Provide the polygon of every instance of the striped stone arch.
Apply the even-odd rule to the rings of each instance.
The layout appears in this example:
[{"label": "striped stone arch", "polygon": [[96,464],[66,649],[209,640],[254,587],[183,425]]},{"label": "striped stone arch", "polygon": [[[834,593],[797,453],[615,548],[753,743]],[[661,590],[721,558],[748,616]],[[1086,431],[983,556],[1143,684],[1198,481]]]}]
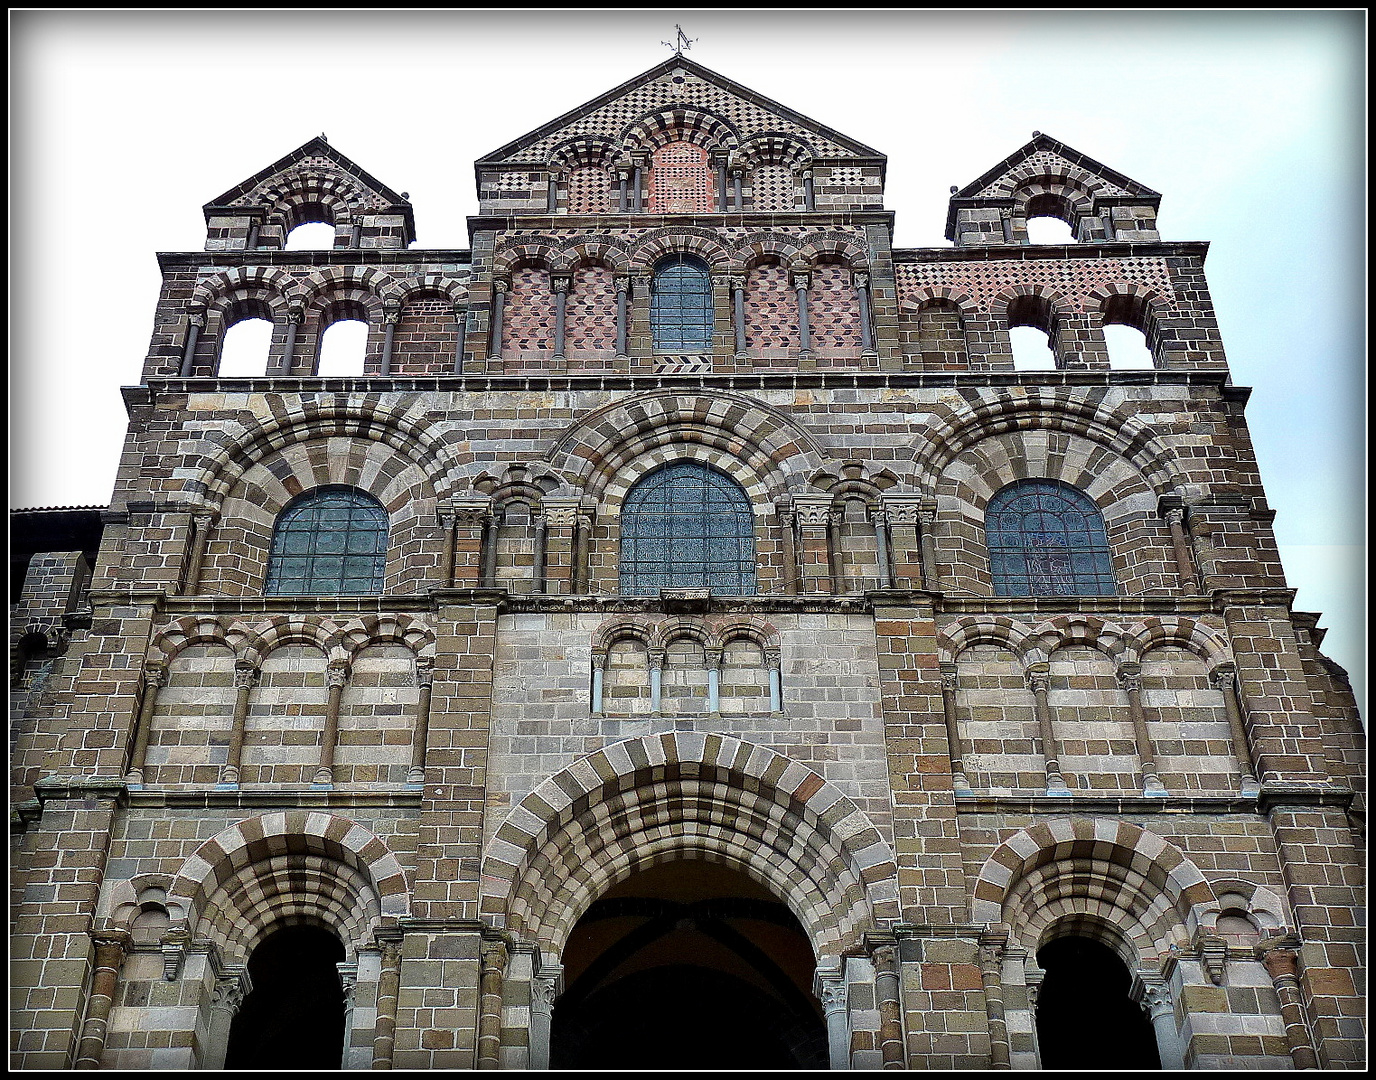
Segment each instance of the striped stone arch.
[{"label": "striped stone arch", "polygon": [[1138,418],[1117,412],[1117,407],[1094,396],[1078,400],[1053,388],[1021,387],[1014,393],[975,390],[964,394],[967,407],[932,417],[923,439],[913,456],[919,489],[935,492],[952,461],[983,439],[1016,431],[1043,430],[1069,432],[1099,444],[1131,462],[1157,495],[1183,488],[1185,475],[1174,454]]},{"label": "striped stone arch", "polygon": [[1086,195],[1094,195],[1105,185],[1101,177],[1083,168],[1066,161],[1055,164],[1034,157],[1027,159],[1007,172],[981,193],[987,197],[1012,197],[1020,188],[1034,184],[1058,184],[1074,187]]},{"label": "striped stone arch", "polygon": [[869,264],[869,252],[860,236],[838,232],[809,233],[801,237],[800,256],[808,265],[814,265],[821,261],[835,259],[852,269],[866,269]]},{"label": "striped stone arch", "polygon": [[483,858],[480,909],[484,919],[559,956],[577,919],[611,886],[650,865],[694,857],[727,865],[742,871],[787,903],[808,933],[816,955],[836,955],[860,942],[863,932],[886,928],[899,918],[895,859],[887,842],[858,807],[815,772],[764,747],[719,734],[677,732],[622,741],[603,748],[545,781],[516,805],[488,843]]},{"label": "striped stone arch", "polygon": [[291,171],[273,178],[235,201],[235,205],[267,205],[269,209],[268,221],[283,228],[284,234],[301,221],[293,221],[294,211],[303,206],[320,205],[325,207],[334,219],[332,223],[335,227],[355,225],[362,211],[385,209],[388,204],[378,196],[368,191],[353,178],[345,174],[316,168],[305,168]]},{"label": "striped stone arch", "polygon": [[468,283],[439,273],[425,273],[390,279],[378,292],[384,304],[391,302],[404,305],[413,299],[434,296],[442,297],[456,304],[467,303],[469,294]]},{"label": "striped stone arch", "polygon": [[395,644],[404,646],[417,656],[424,654],[433,656],[436,638],[433,629],[423,621],[405,613],[397,614],[369,614],[348,621],[340,627],[338,641],[350,659],[370,646],[378,644]]},{"label": "striped stone arch", "polygon": [[329,662],[346,661],[349,655],[341,627],[332,621],[318,616],[306,616],[282,614],[271,618],[266,623],[256,626],[244,643],[242,655],[258,667],[274,650],[291,645],[309,645],[321,650]]},{"label": "striped stone arch", "polygon": [[205,644],[223,645],[238,657],[243,655],[254,633],[240,620],[201,615],[189,615],[176,620],[159,630],[153,637],[146,655],[146,663],[169,663],[188,647]]},{"label": "striped stone arch", "polygon": [[771,623],[757,616],[751,616],[746,618],[736,618],[711,626],[711,647],[723,647],[732,641],[743,638],[752,641],[762,649],[778,649],[780,645],[780,635],[778,629]]},{"label": "striped stone arch", "polygon": [[1086,646],[1102,652],[1114,660],[1132,661],[1137,659],[1135,642],[1129,631],[1117,623],[1096,616],[1076,613],[1054,616],[1043,621],[1034,628],[1031,635],[1041,652],[1049,656],[1061,647]]},{"label": "striped stone arch", "polygon": [[1032,952],[1064,932],[1086,932],[1107,938],[1132,969],[1157,962],[1174,948],[1186,949],[1202,926],[1216,898],[1207,880],[1179,848],[1155,833],[1121,820],[1078,817],[1047,819],[1007,837],[987,858],[974,882],[971,912],[974,923],[985,925],[1007,924],[1013,937]]},{"label": "striped stone arch", "polygon": [[374,267],[340,266],[329,266],[313,272],[301,282],[307,306],[314,306],[328,298],[331,293],[350,292],[368,306],[371,315],[380,315],[383,295],[396,287],[396,280],[390,275]]},{"label": "striped stone arch", "polygon": [[266,303],[276,312],[284,310],[294,301],[303,304],[307,296],[303,283],[286,272],[272,266],[233,267],[202,279],[194,287],[189,306],[202,308],[208,312],[221,310],[240,297],[251,296]]},{"label": "striped stone arch", "polygon": [[801,261],[798,237],[780,232],[758,232],[746,236],[730,251],[730,263],[728,270],[733,273],[745,273],[761,262],[776,260],[784,266],[791,266]]},{"label": "striped stone arch", "polygon": [[562,239],[543,236],[522,236],[504,239],[494,251],[492,257],[493,275],[507,275],[528,266],[550,269],[555,253],[566,243]]},{"label": "striped stone arch", "polygon": [[1029,649],[1036,649],[1036,643],[1029,625],[1011,616],[982,614],[962,616],[950,623],[939,627],[937,632],[938,658],[941,663],[955,663],[963,652],[978,645],[992,644],[1006,648],[1015,654],[1025,664],[1032,662],[1027,655]]},{"label": "striped stone arch", "polygon": [[716,234],[710,230],[691,226],[683,226],[657,230],[644,237],[629,253],[629,265],[634,269],[649,271],[660,258],[672,254],[693,254],[704,260],[713,273],[728,272],[730,265],[730,255]]},{"label": "striped stone arch", "polygon": [[796,170],[809,167],[815,154],[808,142],[797,135],[780,132],[762,132],[752,136],[740,144],[739,163],[746,168],[769,164],[786,165]]},{"label": "striped stone arch", "polygon": [[644,150],[651,151],[669,142],[686,141],[707,149],[733,149],[738,145],[739,137],[735,127],[723,118],[707,110],[689,106],[658,109],[646,114],[628,125],[621,136],[620,143],[627,151]]},{"label": "striped stone arch", "polygon": [[162,892],[162,907],[172,921],[182,918],[185,913],[178,906],[175,910],[166,903],[166,895],[172,879],[165,873],[145,873],[136,875],[126,880],[112,881],[107,877],[102,885],[96,911],[96,923],[128,931],[133,921],[141,912],[138,900],[142,894],[151,890]]},{"label": "striped stone arch", "polygon": [[655,627],[657,640],[657,644],[667,646],[677,640],[687,639],[695,641],[705,648],[713,646],[713,636],[707,627],[697,620],[689,618],[675,618],[660,623]]},{"label": "striped stone arch", "polygon": [[1234,656],[1220,632],[1206,626],[1192,618],[1181,616],[1149,616],[1131,628],[1139,657],[1144,657],[1155,648],[1169,646],[1179,647],[1195,654],[1212,670],[1222,664],[1234,663]]},{"label": "striped stone arch", "polygon": [[186,481],[185,491],[190,498],[211,509],[217,508],[248,469],[272,454],[299,443],[334,438],[349,438],[384,444],[410,460],[429,481],[438,498],[451,494],[462,475],[463,463],[428,422],[407,415],[402,408],[381,403],[370,395],[322,393],[316,397],[281,403],[282,413],[251,421],[236,433],[206,433],[211,445],[204,454],[199,473]]},{"label": "striped stone arch", "polygon": [[1072,223],[1093,213],[1095,191],[1100,185],[1098,178],[1092,178],[1092,183],[1086,184],[1078,178],[1048,175],[1043,171],[1039,174],[1018,183],[1010,194],[1014,201],[1012,217],[1026,219],[1028,205],[1040,196],[1049,196],[1065,207],[1072,216]]},{"label": "striped stone arch", "polygon": [[619,641],[629,639],[639,641],[647,647],[655,647],[662,644],[657,623],[645,618],[616,616],[602,624],[593,632],[593,653],[604,652]]},{"label": "striped stone arch", "polygon": [[[625,399],[595,410],[568,428],[544,458],[576,488],[618,504],[634,481],[656,466],[691,455],[738,478],[752,478],[743,484],[758,508],[767,499],[779,498],[790,487],[790,476],[814,472],[826,458],[824,449],[811,434],[778,411],[745,397],[724,393],[686,393],[664,390]],[[629,471],[633,462],[641,467]]]},{"label": "striped stone arch", "polygon": [[552,273],[569,273],[582,266],[589,265],[603,265],[617,273],[630,273],[631,259],[623,243],[609,236],[585,235],[566,241],[562,247],[551,255],[549,265]]},{"label": "striped stone arch", "polygon": [[579,135],[564,141],[553,148],[548,155],[547,162],[550,168],[572,170],[580,168],[610,168],[618,154],[617,146],[607,137],[591,135]]},{"label": "striped stone arch", "polygon": [[277,926],[297,922],[322,922],[338,934],[351,961],[384,922],[392,923],[410,914],[410,889],[402,866],[380,838],[363,826],[344,817],[318,811],[290,810],[246,818],[203,843],[182,865],[168,889],[168,905],[184,912],[182,924],[194,940],[216,943],[227,963],[244,963],[257,943]]},{"label": "striped stone arch", "polygon": [[1011,286],[1002,290],[989,300],[989,314],[1005,326],[1009,325],[1008,309],[1017,300],[1029,297],[1044,301],[1055,318],[1061,319],[1074,318],[1076,311],[1072,300],[1050,286],[1042,284],[1026,283]]},{"label": "striped stone arch", "polygon": [[1139,283],[1125,282],[1112,282],[1096,286],[1083,297],[1083,304],[1086,310],[1098,313],[1102,323],[1110,305],[1116,301],[1129,303],[1139,307],[1157,321],[1169,316],[1174,308],[1173,300],[1164,296],[1157,290]]},{"label": "striped stone arch", "polygon": [[979,317],[981,313],[978,302],[967,292],[951,286],[925,285],[900,295],[900,311],[913,314],[920,314],[927,308],[938,305],[948,304],[957,308],[962,318],[966,320]]}]

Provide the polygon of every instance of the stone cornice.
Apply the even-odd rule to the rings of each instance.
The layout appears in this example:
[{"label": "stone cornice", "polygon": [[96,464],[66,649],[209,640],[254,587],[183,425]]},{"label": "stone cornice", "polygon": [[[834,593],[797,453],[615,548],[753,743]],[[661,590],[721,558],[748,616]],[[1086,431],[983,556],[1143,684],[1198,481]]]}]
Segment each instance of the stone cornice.
[{"label": "stone cornice", "polygon": [[893,248],[894,264],[928,262],[1063,260],[1070,259],[1165,257],[1194,257],[1203,262],[1211,245],[1206,241],[1090,241],[1083,243],[1055,244],[1044,245],[1011,243],[973,245],[968,247],[912,248]]}]

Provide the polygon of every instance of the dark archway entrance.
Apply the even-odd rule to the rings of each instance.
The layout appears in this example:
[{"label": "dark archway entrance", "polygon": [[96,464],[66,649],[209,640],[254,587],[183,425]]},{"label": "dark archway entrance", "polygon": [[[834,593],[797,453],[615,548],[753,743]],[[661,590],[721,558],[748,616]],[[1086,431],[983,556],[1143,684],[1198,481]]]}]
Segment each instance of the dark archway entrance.
[{"label": "dark archway entrance", "polygon": [[1064,936],[1047,944],[1038,953],[1038,964],[1047,972],[1039,995],[1036,1020],[1042,1068],[1105,1068],[1119,1070],[1154,1070],[1162,1068],[1154,1033],[1145,1011],[1130,999],[1131,977],[1120,957],[1107,945],[1083,936]]},{"label": "dark archway entrance", "polygon": [[827,1041],[821,1007],[810,991],[815,962],[807,936],[786,906],[747,877],[717,864],[681,859],[648,869],[619,884],[591,906],[575,927],[563,954],[566,990],[554,1007],[551,1034],[551,1068],[650,1069],[693,1068],[787,1069],[828,1067]]},{"label": "dark archway entrance", "polygon": [[344,1031],[344,999],[336,964],[346,959],[343,946],[333,934],[317,927],[300,925],[282,928],[268,935],[255,949],[247,966],[254,989],[245,999],[231,1026],[225,1063],[225,1069],[337,1069],[341,1068]]}]

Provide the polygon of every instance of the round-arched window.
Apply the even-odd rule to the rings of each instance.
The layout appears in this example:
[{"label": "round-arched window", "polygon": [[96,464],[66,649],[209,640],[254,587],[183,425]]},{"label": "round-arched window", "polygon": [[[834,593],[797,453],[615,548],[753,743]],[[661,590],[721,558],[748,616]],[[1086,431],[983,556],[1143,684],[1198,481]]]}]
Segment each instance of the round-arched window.
[{"label": "round-arched window", "polygon": [[756,590],[753,514],[746,494],[734,480],[697,462],[687,461],[667,465],[641,480],[628,495],[621,516],[620,592],[625,595],[653,595],[663,588],[709,588],[718,595],[752,595]]},{"label": "round-arched window", "polygon": [[323,487],[298,497],[279,515],[273,534],[265,591],[267,595],[349,595],[382,593],[387,545],[388,515],[378,502],[362,492],[346,487]]},{"label": "round-arched window", "polygon": [[997,491],[988,504],[985,523],[994,593],[1001,596],[1057,595],[1116,595],[1116,589],[1103,520],[1094,502],[1077,488],[1053,479],[1019,480]]},{"label": "round-arched window", "polygon": [[711,350],[714,326],[711,280],[708,265],[700,258],[685,254],[674,254],[660,261],[656,267],[652,281],[651,326],[654,348],[658,352],[703,353]]}]

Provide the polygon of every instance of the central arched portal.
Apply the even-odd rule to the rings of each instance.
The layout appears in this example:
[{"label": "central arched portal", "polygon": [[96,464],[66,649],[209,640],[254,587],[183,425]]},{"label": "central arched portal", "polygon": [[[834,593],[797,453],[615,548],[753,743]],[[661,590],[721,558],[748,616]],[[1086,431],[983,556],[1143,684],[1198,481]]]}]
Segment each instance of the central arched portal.
[{"label": "central arched portal", "polygon": [[756,1069],[827,1068],[827,1039],[821,1006],[810,991],[816,961],[807,936],[786,905],[742,872],[699,859],[679,859],[649,867],[613,887],[592,904],[572,930],[562,956],[566,988],[553,1009],[550,1066],[556,1069],[590,1068],[665,1069],[679,1068]]}]

